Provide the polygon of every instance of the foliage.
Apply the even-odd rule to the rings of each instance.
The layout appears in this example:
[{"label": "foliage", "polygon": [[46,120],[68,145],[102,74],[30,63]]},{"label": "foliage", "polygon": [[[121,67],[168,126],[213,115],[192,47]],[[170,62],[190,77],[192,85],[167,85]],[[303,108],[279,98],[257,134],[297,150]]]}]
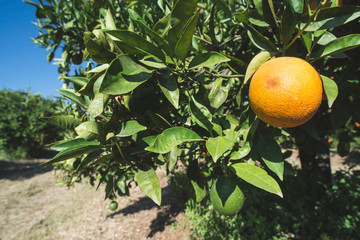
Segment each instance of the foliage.
[{"label": "foliage", "polygon": [[[77,132],[74,137],[52,145],[53,149],[61,151],[48,163],[63,164],[74,158],[80,163],[72,172],[73,176],[89,178],[90,183],[106,184],[104,197],[112,199],[128,194],[133,180],[157,204],[161,204],[161,188],[155,169],[171,174],[179,159],[187,170],[187,176],[196,200],[200,202],[204,199],[214,179],[224,174],[233,175],[263,190],[284,197],[279,183],[284,177],[284,157],[275,138],[290,137],[300,149],[300,156],[311,156],[301,161],[305,171],[311,172],[310,166],[317,164],[310,160],[329,153],[328,136],[342,130],[338,147],[346,155],[352,139],[346,124],[359,120],[358,104],[359,94],[359,56],[354,49],[360,46],[360,34],[351,32],[359,27],[360,7],[351,5],[333,7],[334,1],[327,4],[321,3],[317,9],[303,14],[303,8],[310,7],[300,1],[234,1],[230,0],[126,1],[64,1],[48,0],[46,5],[27,2],[37,8],[40,32],[35,41],[49,48],[63,44],[62,66],[71,66],[70,53],[82,50],[83,60],[89,61],[86,68],[75,72],[75,76],[69,76],[67,70],[61,74],[66,84],[59,92],[76,106],[76,125],[72,117],[57,118],[57,124],[68,125]],[[260,65],[270,58],[284,55],[304,58],[321,73],[327,99],[318,112],[309,122],[297,128],[287,129],[276,128],[262,123],[249,107],[248,96],[248,84],[252,75]],[[58,35],[53,31],[68,28],[67,33]],[[261,146],[272,146],[264,150]]]},{"label": "foliage", "polygon": [[50,99],[46,99],[37,94],[33,94],[29,92],[2,90],[0,92],[0,111],[3,113],[0,117],[0,151],[8,157],[14,159],[30,157],[39,152],[45,145],[61,139],[62,134],[59,128],[55,128],[48,123],[40,120],[40,118],[53,115],[57,113],[56,109],[59,105],[59,104]]},{"label": "foliage", "polygon": [[351,175],[345,172],[337,172],[334,178],[335,182],[333,186],[327,186],[316,183],[310,190],[307,185],[308,181],[305,176],[298,172],[299,175],[287,177],[283,188],[284,194],[284,199],[277,198],[256,189],[243,187],[246,191],[246,200],[243,208],[247,210],[230,217],[219,214],[210,203],[209,201],[202,205],[198,204],[192,199],[188,200],[186,204],[184,227],[188,227],[192,230],[190,239],[242,239],[246,240],[257,239],[320,239],[324,240],[329,239],[359,239],[358,227],[360,223],[360,200],[359,196],[360,184],[360,172],[356,171]]}]

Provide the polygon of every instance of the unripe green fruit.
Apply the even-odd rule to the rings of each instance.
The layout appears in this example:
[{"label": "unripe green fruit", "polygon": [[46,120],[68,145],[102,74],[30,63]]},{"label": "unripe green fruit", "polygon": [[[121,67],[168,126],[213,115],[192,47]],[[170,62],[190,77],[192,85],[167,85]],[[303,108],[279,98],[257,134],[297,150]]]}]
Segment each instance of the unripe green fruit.
[{"label": "unripe green fruit", "polygon": [[119,204],[115,201],[111,201],[113,202],[110,202],[109,207],[110,210],[115,211],[117,209],[118,205]]},{"label": "unripe green fruit", "polygon": [[215,181],[211,189],[210,194],[210,199],[215,209],[219,212],[225,215],[232,215],[238,212],[242,207],[244,203],[244,195],[240,188],[238,184],[238,180],[236,178],[229,176],[221,176]]}]

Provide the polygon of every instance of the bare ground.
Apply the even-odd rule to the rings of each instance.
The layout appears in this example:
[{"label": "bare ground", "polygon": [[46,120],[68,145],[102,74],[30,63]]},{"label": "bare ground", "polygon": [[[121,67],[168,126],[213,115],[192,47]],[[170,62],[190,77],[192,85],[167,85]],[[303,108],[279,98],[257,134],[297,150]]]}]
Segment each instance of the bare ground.
[{"label": "bare ground", "polygon": [[[131,197],[119,198],[119,208],[114,213],[108,209],[109,200],[104,201],[104,192],[102,188],[96,192],[94,188],[86,184],[77,184],[75,189],[57,185],[58,181],[54,173],[49,166],[38,166],[44,159],[13,162],[0,160],[0,240],[29,240],[36,239],[77,240],[84,239],[88,240],[95,239],[107,240],[114,239],[139,240],[144,239],[175,240],[187,239],[190,230],[180,227],[184,215],[182,205],[177,201],[180,196],[176,194],[175,190],[168,186],[166,176],[158,172],[163,192],[163,200],[161,208],[156,205],[137,188],[131,189]],[[342,158],[337,155],[331,157],[332,172],[339,170],[359,169],[360,152],[356,152],[346,158]],[[289,160],[293,164],[298,164],[297,152],[295,150]]]},{"label": "bare ground", "polygon": [[100,188],[96,193],[95,188],[85,184],[76,184],[76,190],[62,186],[57,185],[58,181],[49,167],[40,167],[33,160],[14,163],[0,161],[0,240],[20,239],[24,240],[37,239],[68,239],[87,239],[99,239],[103,240],[118,239],[127,239],[131,240],[150,239],[166,240],[177,239],[186,239],[187,231],[180,227],[175,228],[176,223],[182,221],[183,210],[177,201],[176,194],[167,185],[166,177],[158,172],[163,190],[163,202],[160,208],[141,192],[139,188],[131,190],[131,197],[119,199],[119,207],[117,211],[113,212],[108,209],[109,201],[104,201],[104,191]]}]

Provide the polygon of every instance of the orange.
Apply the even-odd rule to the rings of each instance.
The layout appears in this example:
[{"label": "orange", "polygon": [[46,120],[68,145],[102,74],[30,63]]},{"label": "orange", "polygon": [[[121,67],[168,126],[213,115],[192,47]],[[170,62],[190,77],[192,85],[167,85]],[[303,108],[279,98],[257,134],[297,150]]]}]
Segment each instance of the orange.
[{"label": "orange", "polygon": [[245,198],[243,193],[239,186],[237,178],[230,176],[221,176],[217,179],[216,179],[210,191],[210,198],[211,202],[216,210],[222,214],[227,215],[233,215],[240,211],[243,206]]},{"label": "orange", "polygon": [[109,209],[113,211],[115,211],[117,209],[118,205],[119,204],[115,201],[111,201],[109,205]]},{"label": "orange", "polygon": [[250,106],[254,112],[260,119],[269,124],[278,127],[295,127],[303,124],[309,120],[314,116],[321,104],[323,91],[322,81],[317,71],[307,62],[299,58],[293,57],[278,57],[270,60],[261,65],[254,74],[250,82],[249,93]]}]

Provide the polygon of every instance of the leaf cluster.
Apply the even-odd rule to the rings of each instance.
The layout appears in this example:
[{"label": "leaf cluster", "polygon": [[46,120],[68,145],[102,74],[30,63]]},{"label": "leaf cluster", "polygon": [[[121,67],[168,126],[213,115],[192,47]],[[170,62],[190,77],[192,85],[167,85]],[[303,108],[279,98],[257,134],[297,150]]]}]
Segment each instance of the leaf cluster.
[{"label": "leaf cluster", "polygon": [[[53,148],[61,151],[48,163],[60,163],[76,157],[80,163],[74,171],[77,175],[85,174],[106,184],[106,197],[115,198],[117,193],[126,194],[133,181],[159,205],[161,201],[161,188],[155,169],[170,173],[178,163],[186,167],[196,201],[201,201],[205,198],[209,187],[219,175],[231,174],[254,186],[279,196],[283,196],[278,180],[282,181],[284,176],[284,156],[276,140],[283,136],[295,138],[298,145],[308,144],[316,153],[321,152],[319,145],[329,148],[323,137],[335,129],[343,128],[352,115],[335,127],[325,123],[331,115],[335,119],[342,116],[335,111],[340,80],[350,88],[359,83],[358,78],[352,81],[346,78],[333,81],[330,74],[349,70],[349,74],[356,74],[358,70],[344,52],[360,46],[358,33],[335,36],[334,30],[359,19],[359,6],[348,6],[334,7],[333,2],[325,6],[322,2],[317,9],[303,14],[304,5],[298,1],[234,1],[230,0],[204,1],[189,0],[167,1],[154,2],[136,1],[106,1],[101,3],[95,26],[90,24],[76,26],[84,44],[83,59],[90,61],[85,72],[72,76],[64,76],[68,84],[58,92],[76,105],[79,123],[75,127],[76,134],[73,138],[54,144]],[[249,106],[247,85],[256,69],[268,59],[285,55],[301,57],[311,62],[322,74],[327,103],[311,123],[294,130],[273,128],[260,121],[254,114]],[[353,92],[344,96],[350,103],[350,109],[360,95]],[[51,6],[62,4],[73,6],[69,1],[61,1],[57,3],[49,2]],[[339,57],[345,63],[341,66],[334,66]],[[65,122],[64,118],[57,117],[57,123]],[[77,8],[71,18],[76,19]],[[334,105],[334,113],[328,110]],[[51,21],[49,15],[45,20]]]}]

